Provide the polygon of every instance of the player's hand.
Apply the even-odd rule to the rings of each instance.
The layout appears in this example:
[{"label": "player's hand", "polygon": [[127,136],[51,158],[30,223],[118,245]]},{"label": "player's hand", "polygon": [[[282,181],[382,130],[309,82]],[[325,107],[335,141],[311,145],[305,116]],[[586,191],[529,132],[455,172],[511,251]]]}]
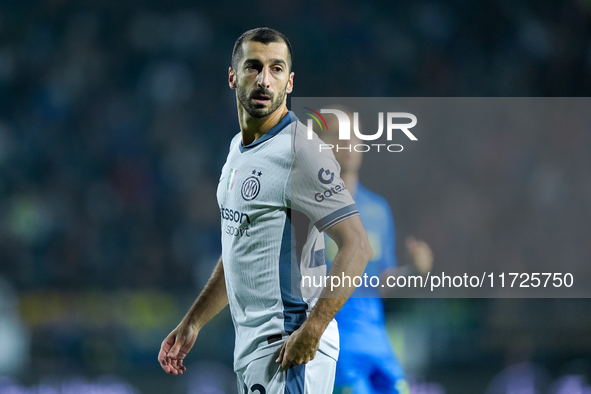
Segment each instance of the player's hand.
[{"label": "player's hand", "polygon": [[162,343],[160,351],[158,355],[158,360],[162,368],[168,373],[176,375],[182,375],[186,368],[183,364],[183,361],[193,346],[198,335],[198,330],[190,325],[181,324],[166,337]]},{"label": "player's hand", "polygon": [[429,245],[424,241],[418,240],[411,236],[406,238],[406,245],[414,264],[421,274],[423,275],[432,270],[433,264],[433,254],[431,249]]},{"label": "player's hand", "polygon": [[310,326],[304,323],[299,329],[293,332],[285,342],[276,361],[276,362],[281,364],[280,371],[284,371],[293,366],[309,363],[315,356],[320,344],[320,339],[322,332],[319,333]]}]

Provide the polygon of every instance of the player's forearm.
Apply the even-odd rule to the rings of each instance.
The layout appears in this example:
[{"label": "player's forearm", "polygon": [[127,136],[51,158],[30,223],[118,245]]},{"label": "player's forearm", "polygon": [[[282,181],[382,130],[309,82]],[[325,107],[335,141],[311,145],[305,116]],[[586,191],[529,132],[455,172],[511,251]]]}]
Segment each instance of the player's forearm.
[{"label": "player's forearm", "polygon": [[221,256],[214,269],[210,278],[202,291],[185,316],[181,324],[191,324],[199,330],[228,304],[228,300],[225,282],[224,271]]},{"label": "player's forearm", "polygon": [[[329,277],[335,276],[340,278],[344,276],[352,278],[356,276],[362,276],[366,266],[373,254],[371,248],[367,239],[361,239],[354,242],[349,242],[341,245],[336,255],[329,273]],[[342,281],[341,286],[332,288],[328,286],[322,291],[320,298],[311,312],[306,322],[322,333],[338,312],[355,289],[351,281]]]}]

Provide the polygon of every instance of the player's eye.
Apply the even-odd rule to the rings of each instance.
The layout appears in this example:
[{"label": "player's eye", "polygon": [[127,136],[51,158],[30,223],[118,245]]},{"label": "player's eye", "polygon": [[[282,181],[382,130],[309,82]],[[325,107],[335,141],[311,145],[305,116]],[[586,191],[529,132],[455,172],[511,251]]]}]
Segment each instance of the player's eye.
[{"label": "player's eye", "polygon": [[281,72],[283,71],[282,67],[278,66],[276,66],[273,68],[275,72]]}]

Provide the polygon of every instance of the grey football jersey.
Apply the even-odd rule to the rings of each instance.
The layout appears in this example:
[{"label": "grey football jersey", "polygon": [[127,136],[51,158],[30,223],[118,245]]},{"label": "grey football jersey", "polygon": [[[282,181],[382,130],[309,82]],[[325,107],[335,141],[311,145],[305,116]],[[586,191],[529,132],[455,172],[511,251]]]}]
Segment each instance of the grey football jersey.
[{"label": "grey football jersey", "polygon": [[[230,309],[236,333],[234,368],[239,369],[247,365],[250,361],[274,352],[281,346],[289,334],[301,326],[314,306],[323,288],[301,291],[299,284],[303,275],[326,275],[323,231],[342,220],[358,214],[354,202],[339,176],[340,168],[331,151],[318,152],[319,138],[314,134],[314,140],[307,140],[307,129],[290,111],[279,123],[252,144],[243,147],[240,133],[233,138],[227,160],[223,167],[217,191],[222,227],[222,258]],[[319,350],[336,359],[338,355],[338,331],[334,319],[323,335]]]}]

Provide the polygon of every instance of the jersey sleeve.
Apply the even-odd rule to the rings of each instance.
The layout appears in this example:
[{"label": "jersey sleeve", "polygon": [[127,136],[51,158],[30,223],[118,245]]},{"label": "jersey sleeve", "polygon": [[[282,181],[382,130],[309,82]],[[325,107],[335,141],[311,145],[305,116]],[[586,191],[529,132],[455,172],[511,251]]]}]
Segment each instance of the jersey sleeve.
[{"label": "jersey sleeve", "polygon": [[342,220],[359,214],[354,201],[340,176],[340,167],[331,150],[324,149],[321,153],[319,147],[320,140],[315,136],[314,140],[297,139],[296,149],[292,149],[292,166],[290,174],[291,186],[290,202],[291,208],[305,214],[320,232],[324,231]]}]

